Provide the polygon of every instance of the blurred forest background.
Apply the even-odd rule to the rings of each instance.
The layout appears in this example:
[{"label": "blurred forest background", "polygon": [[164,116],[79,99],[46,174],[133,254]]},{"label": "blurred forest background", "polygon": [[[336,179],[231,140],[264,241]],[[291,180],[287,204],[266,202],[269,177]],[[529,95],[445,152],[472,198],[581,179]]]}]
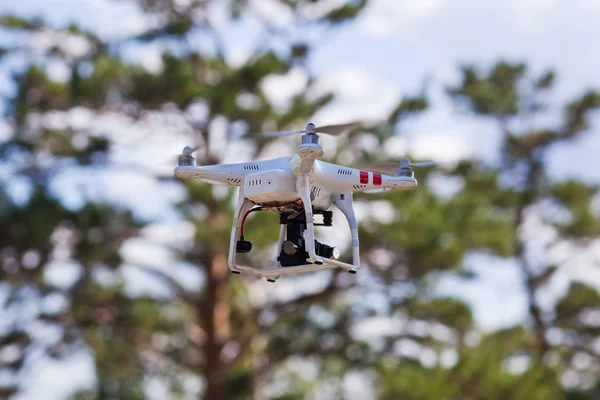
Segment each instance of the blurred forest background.
[{"label": "blurred forest background", "polygon": [[[0,138],[0,398],[151,399],[467,399],[590,400],[600,398],[599,186],[591,179],[552,177],[548,153],[598,131],[592,123],[600,98],[592,86],[564,99],[552,93],[562,76],[549,65],[531,68],[523,60],[491,58],[483,62],[456,60],[452,79],[437,82],[434,102],[427,67],[419,72],[423,79],[371,115],[381,123],[339,139],[325,139],[326,160],[343,163],[400,160],[410,149],[405,140],[416,121],[429,118],[439,101],[451,104],[450,118],[470,118],[493,145],[496,156],[435,157],[443,167],[416,171],[421,184],[416,191],[357,195],[363,267],[356,276],[334,270],[280,279],[275,285],[246,276],[229,276],[226,260],[235,190],[171,178],[176,154],[187,144],[201,144],[196,158],[203,163],[233,162],[291,154],[298,138],[279,140],[261,138],[256,132],[305,127],[305,123],[342,123],[356,118],[350,111],[327,114],[337,99],[336,87],[321,84],[312,56],[333,37],[359,21],[375,1],[301,0],[246,1],[242,0],[115,0],[113,5],[135,10],[139,26],[132,33],[112,35],[81,22],[57,23],[40,15],[5,11],[0,17],[0,67],[3,75]],[[276,215],[251,217],[246,234],[256,245],[249,262],[263,266],[273,254],[278,231]],[[519,319],[483,325],[474,311],[498,282],[501,289],[484,316],[489,321],[516,302]],[[317,232],[347,250],[350,235],[336,212],[333,227]],[[380,94],[342,72],[343,85],[358,90],[364,104],[375,103]],[[245,54],[232,53],[230,28],[245,46]],[[383,50],[374,60],[378,64],[401,62]],[[246,24],[259,33],[252,39],[237,27]],[[470,296],[481,276],[494,276]],[[115,14],[115,30],[128,19]]]}]

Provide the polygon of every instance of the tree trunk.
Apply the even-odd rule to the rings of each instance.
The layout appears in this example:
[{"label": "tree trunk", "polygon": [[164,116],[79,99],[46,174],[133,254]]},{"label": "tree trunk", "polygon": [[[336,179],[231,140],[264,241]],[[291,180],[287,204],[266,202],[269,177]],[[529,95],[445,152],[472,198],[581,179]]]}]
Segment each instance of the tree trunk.
[{"label": "tree trunk", "polygon": [[524,244],[518,234],[520,227],[522,227],[525,221],[525,211],[526,207],[533,204],[537,198],[537,187],[542,171],[540,162],[534,159],[530,161],[530,170],[527,177],[526,187],[525,187],[515,214],[515,230],[517,234],[515,237],[515,253],[522,273],[525,286],[527,292],[528,306],[528,311],[532,321],[533,327],[537,342],[537,359],[541,362],[549,349],[549,345],[546,339],[546,325],[543,319],[542,311],[535,298],[537,290],[535,286],[535,279],[529,267],[526,257]]},{"label": "tree trunk", "polygon": [[229,324],[229,308],[225,281],[228,271],[226,255],[222,254],[214,254],[210,253],[206,255],[207,277],[207,283],[202,301],[198,305],[197,313],[205,328],[207,337],[204,347],[204,354],[205,358],[203,372],[206,386],[202,398],[206,400],[219,400],[224,398],[223,364],[221,360],[221,348],[230,335]]}]

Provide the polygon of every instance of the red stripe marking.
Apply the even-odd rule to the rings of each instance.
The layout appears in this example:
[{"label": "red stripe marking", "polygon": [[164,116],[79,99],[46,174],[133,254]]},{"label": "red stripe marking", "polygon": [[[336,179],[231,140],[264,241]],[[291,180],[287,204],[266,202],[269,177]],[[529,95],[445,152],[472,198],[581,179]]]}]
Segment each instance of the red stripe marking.
[{"label": "red stripe marking", "polygon": [[382,184],[382,175],[380,174],[373,174],[373,184],[379,186]]},{"label": "red stripe marking", "polygon": [[369,180],[369,173],[365,171],[360,171],[360,183],[363,184],[368,184]]}]

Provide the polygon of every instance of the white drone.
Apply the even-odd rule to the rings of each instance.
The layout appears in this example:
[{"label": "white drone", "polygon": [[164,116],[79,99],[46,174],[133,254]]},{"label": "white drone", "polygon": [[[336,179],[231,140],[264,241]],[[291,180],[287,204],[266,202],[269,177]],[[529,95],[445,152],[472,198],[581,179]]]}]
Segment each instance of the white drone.
[{"label": "white drone", "polygon": [[[282,274],[293,274],[340,267],[354,274],[360,268],[358,228],[353,205],[353,192],[367,191],[375,189],[387,190],[392,189],[410,190],[418,186],[411,167],[436,165],[432,162],[412,163],[406,157],[399,163],[373,164],[366,166],[361,170],[319,161],[325,152],[319,142],[318,132],[335,135],[357,126],[357,123],[317,127],[309,122],[305,130],[288,132],[266,133],[265,136],[274,137],[303,133],[302,142],[293,156],[253,162],[204,166],[197,166],[192,155],[194,149],[186,146],[180,156],[174,172],[176,177],[184,179],[196,179],[204,182],[239,186],[239,191],[231,235],[228,264],[232,273],[250,273],[273,282]],[[244,222],[250,213],[264,210],[273,210],[279,213],[281,225],[274,266],[266,269],[255,268],[236,264],[236,253],[246,253],[252,250],[252,243],[244,239]],[[346,217],[351,230],[353,264],[339,261],[339,250],[315,240],[314,229],[314,214],[323,214],[323,222],[317,225],[332,226],[332,212],[328,210],[334,202]]]}]

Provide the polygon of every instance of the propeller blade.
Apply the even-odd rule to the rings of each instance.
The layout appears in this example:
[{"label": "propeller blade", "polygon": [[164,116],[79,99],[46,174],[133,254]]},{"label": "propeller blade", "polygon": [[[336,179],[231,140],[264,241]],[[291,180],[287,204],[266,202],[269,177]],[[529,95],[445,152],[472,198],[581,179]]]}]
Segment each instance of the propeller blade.
[{"label": "propeller blade", "polygon": [[431,161],[429,162],[425,162],[411,163],[410,166],[419,167],[426,167],[435,166],[439,165],[435,162]]},{"label": "propeller blade", "polygon": [[316,127],[315,130],[318,133],[323,133],[331,135],[338,135],[343,133],[350,129],[357,128],[363,126],[363,122],[351,122],[351,123],[331,125],[322,126],[320,127]]},{"label": "propeller blade", "polygon": [[[314,133],[322,133],[332,135],[338,135],[343,133],[351,129],[360,127],[364,125],[362,122],[350,122],[352,123],[329,125],[314,128]],[[263,133],[260,135],[267,137],[281,137],[293,135],[295,134],[306,133],[306,129],[302,130],[293,131],[277,132],[269,132]]]},{"label": "propeller blade", "polygon": [[194,148],[188,147],[190,146],[185,146],[182,152],[182,155],[190,156],[192,153],[199,149],[200,146],[195,146]]},{"label": "propeller blade", "polygon": [[363,164],[353,165],[353,168],[378,173],[395,176],[397,171],[400,167],[400,163],[370,163],[368,164]]},{"label": "propeller blade", "polygon": [[424,162],[412,163],[407,159],[403,159],[403,162],[397,163],[379,163],[361,164],[353,166],[353,168],[384,174],[395,176],[398,170],[402,167],[429,167],[439,165],[435,162]]},{"label": "propeller blade", "polygon": [[176,155],[170,156],[166,164],[170,165],[174,163],[178,163],[179,158],[182,156],[191,156],[195,151],[199,150],[202,146],[201,145],[197,145],[193,147],[193,148],[189,146],[185,146],[181,153],[180,153]]},{"label": "propeller blade", "polygon": [[260,135],[267,137],[281,137],[288,136],[305,132],[305,130],[301,130],[297,131],[277,132],[269,132],[263,133]]}]

